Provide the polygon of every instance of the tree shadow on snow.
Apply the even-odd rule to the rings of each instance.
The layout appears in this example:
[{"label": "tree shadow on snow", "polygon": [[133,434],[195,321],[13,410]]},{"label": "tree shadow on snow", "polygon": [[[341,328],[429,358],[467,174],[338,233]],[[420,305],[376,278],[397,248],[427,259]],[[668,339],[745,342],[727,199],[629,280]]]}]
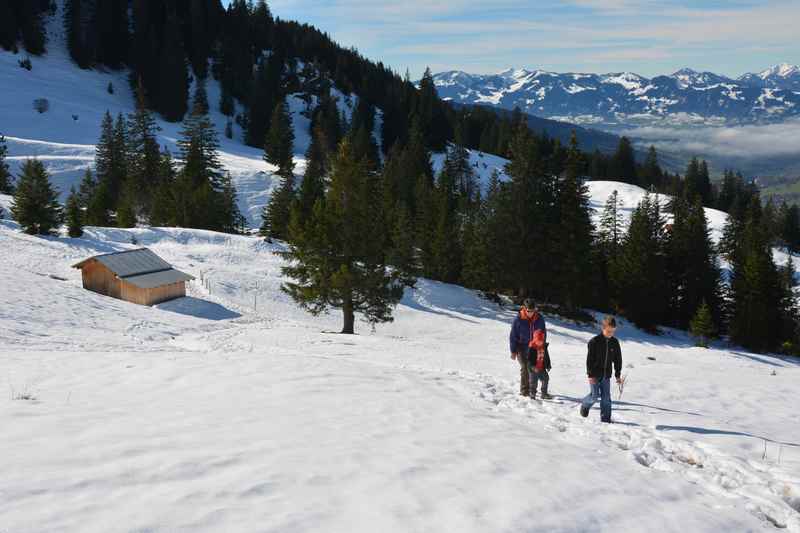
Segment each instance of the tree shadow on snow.
[{"label": "tree shadow on snow", "polygon": [[777,444],[794,447],[800,447],[800,443],[783,442],[765,437],[744,432],[727,430],[713,429],[699,427],[685,426],[657,425],[654,429],[665,431],[684,431],[697,434],[708,435],[724,435],[741,436],[754,438]]},{"label": "tree shadow on snow", "polygon": [[192,297],[183,297],[156,305],[158,309],[175,313],[192,316],[203,319],[216,321],[237,319],[242,315],[219,304],[212,302]]}]

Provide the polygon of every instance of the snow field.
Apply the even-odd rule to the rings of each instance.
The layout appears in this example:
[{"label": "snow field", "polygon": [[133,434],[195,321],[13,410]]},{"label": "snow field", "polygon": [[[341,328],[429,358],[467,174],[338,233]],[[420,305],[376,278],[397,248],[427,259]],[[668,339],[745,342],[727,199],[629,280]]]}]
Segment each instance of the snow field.
[{"label": "snow field", "polygon": [[[797,361],[749,354],[718,346],[710,350],[695,349],[681,332],[653,338],[624,324],[620,331],[628,383],[623,400],[615,404],[615,426],[600,425],[596,409],[584,420],[577,413],[577,400],[587,392],[584,374],[585,344],[594,330],[550,317],[551,389],[561,402],[536,402],[516,397],[518,366],[506,353],[511,310],[502,309],[459,287],[424,280],[401,301],[394,323],[350,337],[327,334],[341,326],[338,314],[313,318],[296,308],[278,289],[282,279],[276,247],[256,239],[195,230],[151,228],[129,230],[90,228],[82,239],[32,237],[21,234],[13,221],[0,222],[0,264],[0,389],[10,390],[0,407],[4,436],[0,449],[0,527],[13,531],[373,531],[377,526],[388,531],[514,531],[642,531],[642,524],[657,523],[662,531],[755,531],[777,527],[799,532],[800,440],[790,402],[800,370]],[[86,255],[146,245],[179,268],[199,277],[190,287],[190,297],[149,308],[107,298],[80,289],[79,272],[68,267]],[[258,311],[250,304],[253,293],[259,296]],[[12,400],[17,391],[33,399]]]}]

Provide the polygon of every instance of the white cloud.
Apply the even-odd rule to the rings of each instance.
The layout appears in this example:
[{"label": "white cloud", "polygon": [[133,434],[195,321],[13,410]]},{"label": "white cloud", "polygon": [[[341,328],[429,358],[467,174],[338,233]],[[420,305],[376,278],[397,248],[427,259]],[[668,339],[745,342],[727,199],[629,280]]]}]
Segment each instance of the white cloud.
[{"label": "white cloud", "polygon": [[676,152],[694,154],[703,157],[754,159],[762,157],[789,156],[800,156],[800,118],[780,124],[726,127],[661,128],[657,127],[642,127],[625,131],[625,135],[652,143],[661,148]]}]

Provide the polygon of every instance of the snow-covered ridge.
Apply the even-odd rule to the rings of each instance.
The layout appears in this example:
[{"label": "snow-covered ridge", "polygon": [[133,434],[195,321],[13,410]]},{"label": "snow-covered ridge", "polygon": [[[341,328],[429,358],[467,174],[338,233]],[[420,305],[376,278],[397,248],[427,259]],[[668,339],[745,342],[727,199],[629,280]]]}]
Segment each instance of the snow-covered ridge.
[{"label": "snow-covered ridge", "polygon": [[[699,117],[709,124],[718,125],[720,117],[725,124],[748,124],[780,121],[799,115],[797,93],[800,88],[800,69],[789,65],[780,65],[759,74],[748,74],[735,79],[709,72],[698,72],[687,67],[669,75],[647,78],[631,72],[601,74],[579,73],[558,73],[539,70],[509,69],[493,75],[474,75],[459,71],[450,71],[435,75],[434,80],[443,98],[460,103],[483,103],[509,109],[517,107],[532,115],[582,124],[603,124],[610,128],[626,126],[682,124],[680,116],[691,115]],[[777,92],[782,96],[765,106],[759,104],[768,89]]]}]

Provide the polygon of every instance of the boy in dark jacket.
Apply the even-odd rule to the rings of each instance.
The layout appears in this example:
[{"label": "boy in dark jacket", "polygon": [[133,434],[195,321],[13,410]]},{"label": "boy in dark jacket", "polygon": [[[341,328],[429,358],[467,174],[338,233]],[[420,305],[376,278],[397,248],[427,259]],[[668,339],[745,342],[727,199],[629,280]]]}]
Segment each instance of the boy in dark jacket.
[{"label": "boy in dark jacket", "polygon": [[[531,299],[526,299],[518,315],[513,321],[509,340],[510,344],[511,358],[517,360],[520,366],[520,395],[525,396],[535,395],[538,381],[542,380],[542,393],[544,398],[551,397],[547,394],[548,370],[550,366],[546,348],[546,323]],[[541,361],[538,355],[542,354]],[[540,371],[534,372],[538,367]]]},{"label": "boy in dark jacket", "polygon": [[620,343],[614,336],[617,324],[614,317],[606,316],[602,323],[602,333],[591,339],[588,344],[587,363],[587,374],[591,389],[589,394],[583,399],[580,409],[581,416],[587,417],[592,406],[600,399],[601,407],[601,422],[611,423],[612,406],[610,387],[613,366],[613,375],[620,384],[622,364]]}]

